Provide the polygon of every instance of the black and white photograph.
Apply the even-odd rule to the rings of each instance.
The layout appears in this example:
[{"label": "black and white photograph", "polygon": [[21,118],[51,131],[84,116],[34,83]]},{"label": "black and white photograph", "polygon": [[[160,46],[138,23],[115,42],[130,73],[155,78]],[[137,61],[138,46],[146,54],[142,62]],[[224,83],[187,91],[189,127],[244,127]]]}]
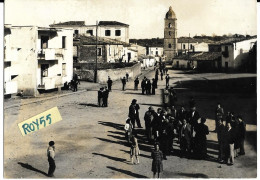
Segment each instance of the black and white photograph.
[{"label": "black and white photograph", "polygon": [[2,68],[3,80],[3,140],[3,179],[102,179],[169,178],[173,179],[210,178],[257,178],[257,14],[260,7],[256,0],[105,0],[5,0],[3,4],[3,64]]}]

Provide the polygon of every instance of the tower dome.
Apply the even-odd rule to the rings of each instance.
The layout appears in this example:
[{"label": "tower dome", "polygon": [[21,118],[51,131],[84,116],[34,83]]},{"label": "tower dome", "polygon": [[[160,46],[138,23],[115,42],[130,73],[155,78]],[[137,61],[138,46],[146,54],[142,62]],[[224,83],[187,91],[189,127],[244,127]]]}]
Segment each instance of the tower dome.
[{"label": "tower dome", "polygon": [[166,14],[166,19],[176,19],[176,16],[174,11],[173,11],[171,6],[170,5],[169,10]]}]

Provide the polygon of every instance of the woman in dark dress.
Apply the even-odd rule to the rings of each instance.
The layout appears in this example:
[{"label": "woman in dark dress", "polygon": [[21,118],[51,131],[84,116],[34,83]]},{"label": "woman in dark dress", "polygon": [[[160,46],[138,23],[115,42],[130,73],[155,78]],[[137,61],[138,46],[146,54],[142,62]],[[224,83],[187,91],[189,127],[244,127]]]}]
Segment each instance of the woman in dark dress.
[{"label": "woman in dark dress", "polygon": [[158,174],[158,179],[160,176],[160,172],[164,171],[163,170],[163,166],[162,162],[163,158],[163,154],[159,149],[159,145],[157,142],[154,146],[155,148],[154,152],[153,150],[151,155],[153,160],[152,162],[152,166],[153,178],[155,178],[156,174],[157,172]]}]

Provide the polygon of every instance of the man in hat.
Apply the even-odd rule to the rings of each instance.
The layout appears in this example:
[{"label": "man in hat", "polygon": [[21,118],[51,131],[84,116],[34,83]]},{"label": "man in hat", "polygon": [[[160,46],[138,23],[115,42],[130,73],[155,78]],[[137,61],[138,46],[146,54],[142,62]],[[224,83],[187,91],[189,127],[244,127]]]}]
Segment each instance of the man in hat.
[{"label": "man in hat", "polygon": [[109,76],[108,75],[108,80],[107,83],[109,92],[110,91],[111,91],[113,81],[111,80]]},{"label": "man in hat", "polygon": [[139,81],[138,77],[137,77],[134,82],[135,86],[134,85],[135,88],[133,89],[138,90]]},{"label": "man in hat", "polygon": [[137,100],[135,99],[133,99],[131,105],[129,107],[129,111],[128,116],[131,120],[131,122],[133,126],[134,129],[135,127],[135,123],[137,114],[136,109],[136,104]]},{"label": "man in hat", "polygon": [[147,81],[146,77],[144,77],[141,83],[142,92],[143,96],[146,89],[146,85]]},{"label": "man in hat", "polygon": [[103,103],[103,92],[104,88],[103,87],[99,89],[101,90],[98,91],[98,104],[100,108]]},{"label": "man in hat", "polygon": [[102,106],[104,107],[108,107],[108,101],[109,91],[105,85],[105,87],[103,93],[103,102]]},{"label": "man in hat", "polygon": [[146,135],[149,142],[152,138],[152,128],[151,124],[154,119],[154,113],[155,113],[153,108],[154,107],[150,106],[144,116],[145,126]]},{"label": "man in hat", "polygon": [[54,173],[56,167],[54,157],[55,159],[55,148],[54,143],[55,145],[54,141],[50,141],[49,144],[49,146],[47,150],[47,154],[49,165],[48,176],[50,177],[54,177],[53,173]]},{"label": "man in hat", "polygon": [[125,91],[126,79],[124,76],[122,80],[121,78],[122,84],[122,90]]},{"label": "man in hat", "polygon": [[217,121],[223,121],[224,116],[224,112],[223,108],[222,108],[220,103],[217,104],[216,113],[215,124],[215,128],[214,132],[217,132],[219,122]]}]

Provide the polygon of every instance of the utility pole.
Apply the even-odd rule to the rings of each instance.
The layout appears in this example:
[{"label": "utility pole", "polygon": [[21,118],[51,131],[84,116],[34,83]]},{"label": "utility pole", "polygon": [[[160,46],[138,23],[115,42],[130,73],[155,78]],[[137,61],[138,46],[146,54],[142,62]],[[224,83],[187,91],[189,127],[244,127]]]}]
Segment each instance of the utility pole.
[{"label": "utility pole", "polygon": [[97,69],[98,71],[97,66],[98,50],[98,46],[97,48],[98,40],[98,21],[96,21],[96,60],[95,65],[94,78],[94,82],[97,83]]},{"label": "utility pole", "polygon": [[191,66],[191,63],[189,59],[189,42],[190,34],[189,32],[188,45],[188,61],[190,64]]}]

